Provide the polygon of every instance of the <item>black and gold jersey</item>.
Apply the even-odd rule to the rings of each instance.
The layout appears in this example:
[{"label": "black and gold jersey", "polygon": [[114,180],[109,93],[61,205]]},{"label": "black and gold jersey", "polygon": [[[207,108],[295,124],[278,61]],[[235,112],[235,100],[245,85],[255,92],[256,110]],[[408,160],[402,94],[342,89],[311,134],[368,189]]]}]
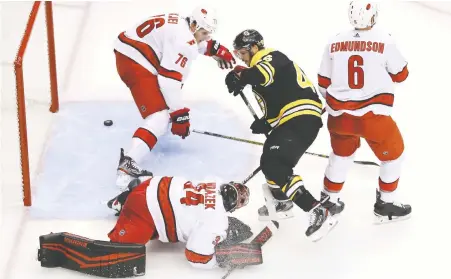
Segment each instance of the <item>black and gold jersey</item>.
[{"label": "black and gold jersey", "polygon": [[243,83],[252,85],[252,89],[263,112],[265,117],[270,125],[275,128],[296,117],[304,115],[313,115],[321,118],[322,105],[315,88],[313,84],[307,77],[298,65],[289,59],[286,55],[279,51],[272,49],[262,49],[255,54],[252,59],[250,65],[251,67],[241,72],[240,78]]}]

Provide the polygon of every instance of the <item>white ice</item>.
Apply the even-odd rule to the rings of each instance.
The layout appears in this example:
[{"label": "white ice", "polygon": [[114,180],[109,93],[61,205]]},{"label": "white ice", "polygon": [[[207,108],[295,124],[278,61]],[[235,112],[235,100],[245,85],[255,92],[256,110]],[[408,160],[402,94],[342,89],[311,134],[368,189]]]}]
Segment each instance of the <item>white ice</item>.
[{"label": "white ice", "polygon": [[[25,60],[25,70],[30,157],[32,176],[33,207],[22,207],[19,157],[14,97],[14,74],[11,67],[32,3],[1,3],[1,48],[2,65],[1,100],[0,275],[0,279],[63,278],[93,278],[70,270],[41,268],[37,260],[38,236],[49,233],[65,231],[96,239],[107,240],[107,234],[115,224],[115,218],[104,204],[117,192],[114,181],[120,147],[128,148],[133,131],[140,125],[140,119],[127,88],[122,84],[116,72],[112,42],[119,32],[149,15],[175,11],[188,12],[198,1],[167,0],[163,2],[153,0],[128,2],[59,2],[54,7],[59,84],[61,101],[60,111],[52,116],[48,111],[48,77],[43,10],[39,13]],[[317,243],[311,243],[304,236],[307,221],[304,213],[296,208],[296,218],[281,222],[280,230],[264,248],[264,264],[236,271],[229,278],[339,278],[347,279],[376,278],[449,277],[450,228],[447,218],[451,188],[449,176],[449,113],[446,106],[451,99],[447,83],[449,77],[451,30],[451,3],[435,3],[433,10],[420,3],[390,1],[382,3],[378,26],[392,32],[409,63],[410,75],[406,83],[397,87],[394,116],[405,139],[406,155],[399,191],[401,201],[413,204],[413,217],[408,221],[378,226],[372,224],[372,212],[378,175],[378,167],[354,165],[348,176],[342,195],[346,208],[336,229],[326,238]],[[229,0],[225,1],[207,1],[220,9],[220,28],[216,37],[229,48],[235,35],[246,28],[256,28],[263,34],[267,46],[281,50],[298,63],[314,82],[322,51],[329,37],[349,27],[347,21],[347,1],[289,1],[265,2]],[[183,140],[169,134],[160,141],[144,165],[156,174],[177,175],[193,178],[243,179],[258,166],[261,147],[195,134]],[[218,70],[214,61],[201,56],[195,63],[190,79],[184,86],[186,105],[192,109],[192,126],[197,129],[263,141],[264,137],[251,134],[248,128],[253,120],[242,101],[229,95],[224,86],[225,72]],[[202,271],[192,269],[184,258],[183,244],[162,244],[154,241],[147,247],[147,278],[220,278],[224,270]],[[294,171],[304,177],[307,188],[315,195],[319,195],[327,160],[305,155]],[[260,174],[250,181],[251,203],[235,214],[257,231],[264,225],[257,221],[256,209],[264,202],[260,188],[265,178]],[[325,154],[330,152],[327,129],[323,129],[309,151]],[[376,160],[363,142],[356,159],[363,160]],[[106,118],[115,121],[112,127],[102,126]]]}]

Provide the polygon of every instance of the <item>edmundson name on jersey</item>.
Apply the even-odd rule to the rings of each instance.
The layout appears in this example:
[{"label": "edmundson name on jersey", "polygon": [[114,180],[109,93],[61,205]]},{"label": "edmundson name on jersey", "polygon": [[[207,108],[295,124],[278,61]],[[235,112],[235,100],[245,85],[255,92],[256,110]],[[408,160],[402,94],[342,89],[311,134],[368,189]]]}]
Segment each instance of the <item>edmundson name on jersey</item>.
[{"label": "edmundson name on jersey", "polygon": [[376,52],[382,54],[383,54],[385,47],[385,43],[378,42],[364,41],[346,41],[344,42],[340,42],[332,43],[331,46],[330,52],[333,53],[335,52],[358,51]]}]

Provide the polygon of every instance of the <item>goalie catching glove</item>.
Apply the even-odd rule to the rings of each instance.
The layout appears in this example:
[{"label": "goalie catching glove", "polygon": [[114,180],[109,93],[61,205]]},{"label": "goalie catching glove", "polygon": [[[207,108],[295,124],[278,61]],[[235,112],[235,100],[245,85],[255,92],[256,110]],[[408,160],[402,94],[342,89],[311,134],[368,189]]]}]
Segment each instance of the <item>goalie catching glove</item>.
[{"label": "goalie catching glove", "polygon": [[183,140],[185,137],[189,136],[190,132],[190,118],[189,113],[190,109],[186,108],[183,108],[170,113],[171,122],[172,122],[171,132],[175,135],[181,136]]},{"label": "goalie catching glove", "polygon": [[229,224],[227,232],[227,238],[221,243],[230,245],[237,244],[246,240],[252,236],[253,234],[250,227],[238,219],[234,217],[228,217],[229,223]]}]

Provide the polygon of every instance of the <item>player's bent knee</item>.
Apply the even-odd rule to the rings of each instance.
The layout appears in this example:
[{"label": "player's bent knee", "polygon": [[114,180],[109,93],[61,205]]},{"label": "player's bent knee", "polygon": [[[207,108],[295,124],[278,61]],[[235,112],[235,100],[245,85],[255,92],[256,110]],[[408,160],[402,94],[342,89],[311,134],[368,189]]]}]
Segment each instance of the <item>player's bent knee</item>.
[{"label": "player's bent knee", "polygon": [[52,233],[45,235],[39,236],[40,246],[38,253],[38,259],[41,263],[41,267],[61,267],[92,275],[110,278],[123,278],[136,276],[145,274],[146,259],[145,246],[137,244],[123,244],[89,239],[84,237],[62,232],[63,233]]},{"label": "player's bent knee", "polygon": [[275,157],[271,158],[270,156],[265,157],[265,155],[263,155],[260,162],[261,169],[267,180],[273,181],[276,185],[281,186],[285,184],[289,176],[293,173],[292,169],[284,164],[279,158]]},{"label": "player's bent knee", "polygon": [[163,110],[152,114],[145,118],[144,128],[145,128],[152,132],[157,138],[163,135],[167,132],[169,125],[169,119],[170,119],[168,110]]}]

